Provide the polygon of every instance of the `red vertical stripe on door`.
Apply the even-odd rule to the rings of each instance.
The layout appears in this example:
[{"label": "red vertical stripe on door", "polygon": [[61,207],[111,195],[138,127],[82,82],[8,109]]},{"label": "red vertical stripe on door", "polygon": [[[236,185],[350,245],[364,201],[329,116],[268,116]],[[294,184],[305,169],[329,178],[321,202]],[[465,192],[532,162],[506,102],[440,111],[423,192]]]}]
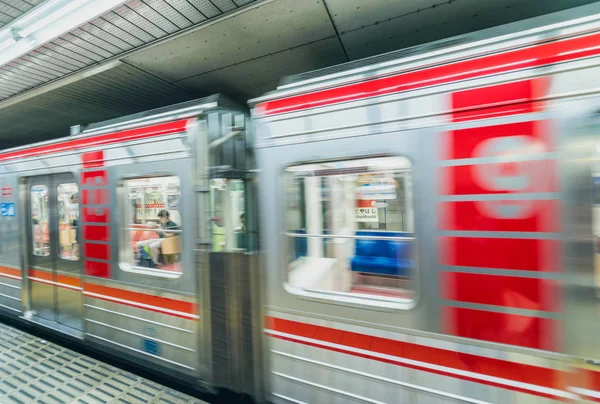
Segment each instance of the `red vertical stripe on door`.
[{"label": "red vertical stripe on door", "polygon": [[108,175],[106,170],[99,170],[95,171],[85,171],[81,173],[81,185],[100,186],[104,186],[108,185]]},{"label": "red vertical stripe on door", "polygon": [[111,268],[109,264],[105,262],[98,262],[85,260],[84,265],[84,270],[86,275],[89,276],[108,278],[110,278],[111,274]]},{"label": "red vertical stripe on door", "polygon": [[91,223],[108,223],[110,218],[110,213],[109,209],[105,208],[83,208],[83,214],[84,222]]},{"label": "red vertical stripe on door", "polygon": [[89,190],[82,190],[82,203],[85,205],[105,205],[109,203],[110,199],[110,195],[109,190],[105,189],[93,189]]},{"label": "red vertical stripe on door", "polygon": [[561,249],[561,242],[557,240],[490,238],[452,237],[440,237],[438,249],[440,265],[461,266],[521,270],[548,272],[560,271],[562,254]]},{"label": "red vertical stripe on door", "polygon": [[495,275],[455,272],[442,272],[441,281],[444,286],[443,291],[443,299],[471,303],[483,304],[541,311],[556,311],[558,307],[557,301],[559,285],[554,280]]},{"label": "red vertical stripe on door", "polygon": [[104,260],[110,260],[110,246],[107,244],[100,244],[84,243],[84,256],[87,258],[99,259]]},{"label": "red vertical stripe on door", "polygon": [[110,241],[110,236],[109,227],[107,226],[85,225],[84,230],[84,239],[91,241]]}]

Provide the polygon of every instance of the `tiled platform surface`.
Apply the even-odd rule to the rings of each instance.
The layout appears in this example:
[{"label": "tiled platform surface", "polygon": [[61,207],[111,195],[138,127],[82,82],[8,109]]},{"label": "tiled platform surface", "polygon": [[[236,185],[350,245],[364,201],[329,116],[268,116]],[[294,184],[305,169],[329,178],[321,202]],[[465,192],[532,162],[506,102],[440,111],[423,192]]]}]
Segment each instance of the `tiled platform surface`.
[{"label": "tiled platform surface", "polygon": [[46,404],[61,403],[160,403],[164,404],[179,403],[204,403],[204,402],[138,376],[124,371],[28,334],[0,323],[0,403],[7,404],[42,403]]}]

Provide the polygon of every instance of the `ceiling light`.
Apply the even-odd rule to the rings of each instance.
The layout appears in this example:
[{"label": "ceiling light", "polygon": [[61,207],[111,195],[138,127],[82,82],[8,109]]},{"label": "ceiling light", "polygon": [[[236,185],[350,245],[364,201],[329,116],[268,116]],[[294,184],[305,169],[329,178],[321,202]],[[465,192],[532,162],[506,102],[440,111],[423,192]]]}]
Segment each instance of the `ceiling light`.
[{"label": "ceiling light", "polygon": [[68,14],[79,7],[87,3],[89,0],[76,0],[65,5],[54,12],[50,14],[46,17],[38,20],[33,24],[22,29],[20,32],[22,36],[28,36],[40,29],[48,25],[62,17]]}]

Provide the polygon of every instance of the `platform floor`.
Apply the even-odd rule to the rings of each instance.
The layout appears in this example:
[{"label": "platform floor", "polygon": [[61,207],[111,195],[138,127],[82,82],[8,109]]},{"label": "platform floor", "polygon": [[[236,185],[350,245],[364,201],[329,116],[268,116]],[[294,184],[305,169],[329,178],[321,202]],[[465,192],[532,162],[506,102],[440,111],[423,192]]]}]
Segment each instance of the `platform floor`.
[{"label": "platform floor", "polygon": [[179,403],[204,403],[204,402],[138,376],[106,364],[0,323],[0,404],[15,403],[19,404],[40,403],[49,404],[56,403],[162,403],[166,404]]}]

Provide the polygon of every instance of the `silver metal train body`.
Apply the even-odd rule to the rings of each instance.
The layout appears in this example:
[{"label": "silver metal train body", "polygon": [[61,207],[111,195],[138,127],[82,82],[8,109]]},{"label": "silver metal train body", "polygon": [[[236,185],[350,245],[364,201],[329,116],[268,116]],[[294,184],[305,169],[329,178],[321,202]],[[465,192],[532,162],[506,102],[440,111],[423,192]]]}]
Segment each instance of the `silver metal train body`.
[{"label": "silver metal train body", "polygon": [[1,181],[0,307],[2,312],[72,336],[92,345],[206,386],[227,387],[275,403],[544,402],[600,399],[597,303],[600,184],[600,6],[594,5],[294,77],[273,92],[251,102],[252,120],[242,107],[217,96],[87,127],[80,135],[0,153]]}]

